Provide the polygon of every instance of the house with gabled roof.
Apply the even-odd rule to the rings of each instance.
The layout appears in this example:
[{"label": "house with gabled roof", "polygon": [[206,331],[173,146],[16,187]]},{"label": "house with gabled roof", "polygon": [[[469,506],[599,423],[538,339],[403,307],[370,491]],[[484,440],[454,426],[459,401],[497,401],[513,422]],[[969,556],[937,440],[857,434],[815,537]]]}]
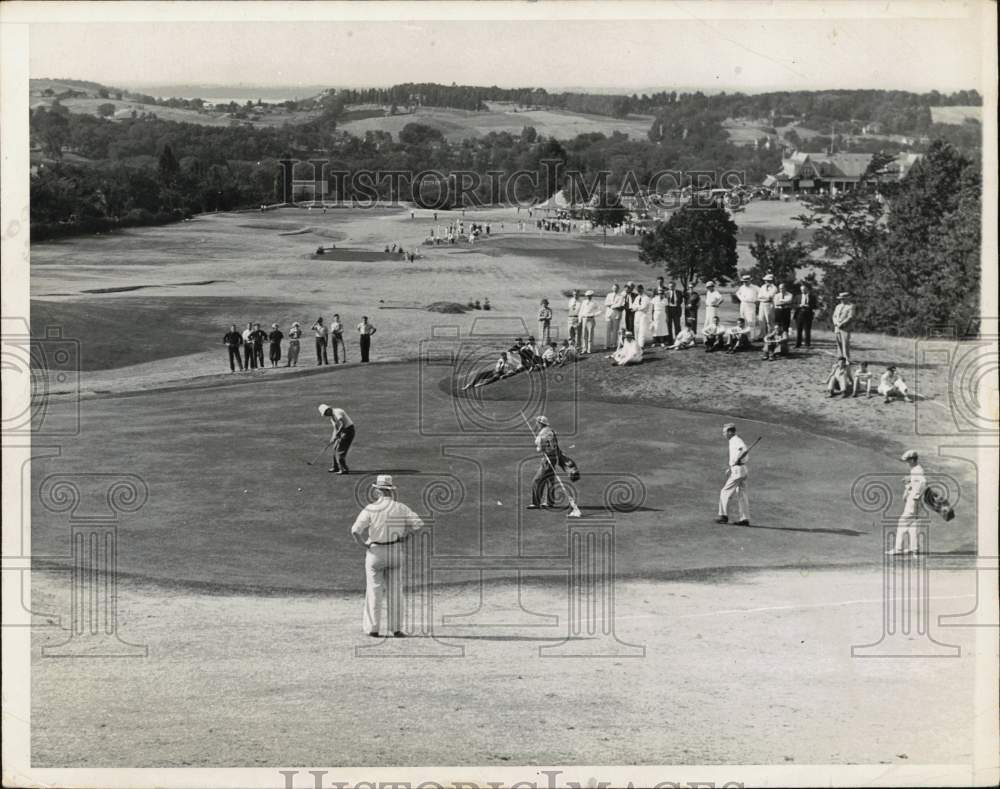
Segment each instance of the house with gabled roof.
[{"label": "house with gabled roof", "polygon": [[[853,190],[861,183],[873,158],[873,153],[815,153],[795,152],[790,156],[783,158],[781,171],[764,179],[763,186],[776,190],[779,194],[828,192],[833,193]],[[912,153],[899,155],[881,178],[902,179],[921,155]],[[867,180],[873,181],[878,179],[869,176]]]}]

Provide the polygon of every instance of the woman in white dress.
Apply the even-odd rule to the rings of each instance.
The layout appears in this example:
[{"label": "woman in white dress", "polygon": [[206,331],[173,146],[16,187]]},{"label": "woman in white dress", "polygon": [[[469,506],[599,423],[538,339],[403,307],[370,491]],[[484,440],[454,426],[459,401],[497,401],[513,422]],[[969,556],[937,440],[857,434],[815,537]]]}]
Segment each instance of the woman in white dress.
[{"label": "woman in white dress", "polygon": [[625,332],[623,342],[617,351],[609,357],[614,365],[621,366],[642,363],[643,353],[642,347],[634,336],[632,332]]},{"label": "woman in white dress", "polygon": [[716,289],[713,281],[706,281],[705,314],[703,327],[713,324],[713,318],[718,316],[718,309],[724,300],[722,294]]},{"label": "woman in white dress", "polygon": [[667,301],[662,288],[657,288],[655,294],[651,300],[652,323],[651,332],[653,344],[662,347],[666,345],[666,336],[668,333],[666,317],[666,309]]},{"label": "woman in white dress", "polygon": [[637,288],[637,295],[633,302],[632,308],[635,314],[634,324],[635,330],[635,340],[639,347],[643,348],[651,338],[652,323],[651,316],[651,299],[645,294],[643,286],[639,285]]}]

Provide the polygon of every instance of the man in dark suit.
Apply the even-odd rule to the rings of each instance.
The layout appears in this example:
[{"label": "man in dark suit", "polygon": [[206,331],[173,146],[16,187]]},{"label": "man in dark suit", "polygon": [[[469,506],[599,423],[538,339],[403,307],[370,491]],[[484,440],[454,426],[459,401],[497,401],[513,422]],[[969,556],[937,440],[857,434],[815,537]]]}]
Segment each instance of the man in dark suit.
[{"label": "man in dark suit", "polygon": [[633,282],[627,282],[624,294],[624,308],[625,330],[634,333],[635,313],[632,305],[637,297],[637,293]]},{"label": "man in dark suit", "polygon": [[816,294],[812,292],[808,283],[803,283],[800,288],[800,294],[795,298],[796,348],[801,348],[804,336],[806,349],[811,347],[811,331],[814,314],[818,307],[818,302]]},{"label": "man in dark suit", "polygon": [[676,289],[674,282],[670,282],[665,291],[664,296],[666,303],[667,326],[669,333],[672,337],[676,337],[680,333],[681,326],[683,294],[680,290]]},{"label": "man in dark suit", "polygon": [[244,370],[240,354],[240,348],[243,343],[242,336],[237,330],[234,323],[225,335],[223,341],[228,350],[229,360],[229,364],[231,372],[235,372],[237,364],[241,372]]}]

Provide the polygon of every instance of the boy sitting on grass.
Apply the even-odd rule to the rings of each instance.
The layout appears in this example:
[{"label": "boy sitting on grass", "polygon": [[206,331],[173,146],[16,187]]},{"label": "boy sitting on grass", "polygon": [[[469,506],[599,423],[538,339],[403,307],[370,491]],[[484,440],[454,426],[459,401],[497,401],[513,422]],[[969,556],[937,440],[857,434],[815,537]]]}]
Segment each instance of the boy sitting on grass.
[{"label": "boy sitting on grass", "polygon": [[868,362],[860,362],[859,369],[854,375],[853,388],[853,396],[858,397],[862,384],[864,384],[866,389],[866,397],[871,399],[872,393],[872,374],[868,369]]}]

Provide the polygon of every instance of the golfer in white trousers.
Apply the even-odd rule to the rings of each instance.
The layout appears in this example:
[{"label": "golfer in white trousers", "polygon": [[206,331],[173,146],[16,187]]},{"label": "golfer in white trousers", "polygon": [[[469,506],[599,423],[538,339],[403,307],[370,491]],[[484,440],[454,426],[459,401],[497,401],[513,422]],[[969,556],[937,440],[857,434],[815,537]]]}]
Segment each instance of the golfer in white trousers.
[{"label": "golfer in white trousers", "polygon": [[896,529],[894,547],[885,553],[889,555],[904,553],[904,545],[907,545],[905,553],[916,554],[918,551],[918,509],[927,486],[927,481],[924,471],[919,463],[918,453],[913,450],[909,450],[901,456],[901,460],[907,462],[910,468],[910,473],[904,484],[904,507]]},{"label": "golfer in white trousers", "polygon": [[361,511],[352,527],[352,538],[365,548],[366,597],[363,615],[363,629],[371,637],[379,636],[383,598],[388,598],[388,629],[396,638],[405,636],[403,629],[403,576],[405,565],[405,541],[424,525],[421,519],[407,506],[396,500],[396,488],[390,475],[378,475],[372,487],[378,492],[379,498]]},{"label": "golfer in white trousers", "polygon": [[728,439],[729,451],[729,463],[727,480],[720,493],[718,517],[715,522],[722,523],[728,523],[728,509],[731,498],[736,495],[739,519],[735,525],[749,526],[749,504],[747,490],[747,480],[748,472],[746,464],[747,446],[737,434],[736,428],[733,423],[728,423],[723,426],[724,436]]}]

